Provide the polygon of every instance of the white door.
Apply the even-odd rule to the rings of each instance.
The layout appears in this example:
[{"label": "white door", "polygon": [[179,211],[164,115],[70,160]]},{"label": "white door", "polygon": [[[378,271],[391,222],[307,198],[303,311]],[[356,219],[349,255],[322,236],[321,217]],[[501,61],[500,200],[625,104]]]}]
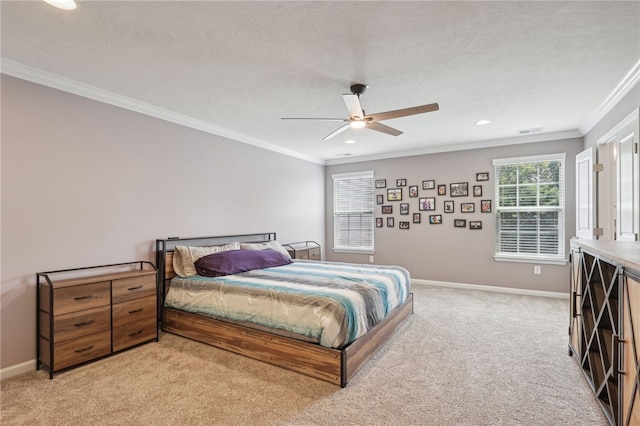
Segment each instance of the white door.
[{"label": "white door", "polygon": [[619,133],[619,141],[616,146],[617,154],[616,181],[617,185],[616,220],[616,240],[629,240],[634,241],[638,240],[640,220],[639,203],[640,193],[639,195],[638,176],[639,172],[638,159],[638,136],[636,127],[632,123]]},{"label": "white door", "polygon": [[593,175],[594,175],[593,166],[594,148],[591,147],[576,155],[576,237],[580,239],[584,239],[588,240],[593,239],[594,221],[594,211],[595,189]]}]

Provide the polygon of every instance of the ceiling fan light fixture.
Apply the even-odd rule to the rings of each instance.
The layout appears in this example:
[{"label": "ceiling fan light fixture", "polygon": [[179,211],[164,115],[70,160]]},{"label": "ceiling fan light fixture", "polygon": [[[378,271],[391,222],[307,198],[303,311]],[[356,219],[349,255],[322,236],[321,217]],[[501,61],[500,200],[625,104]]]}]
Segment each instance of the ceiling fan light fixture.
[{"label": "ceiling fan light fixture", "polygon": [[43,0],[47,3],[57,8],[65,10],[72,10],[76,9],[77,6],[74,0]]},{"label": "ceiling fan light fixture", "polygon": [[355,129],[359,129],[364,127],[366,126],[366,122],[361,120],[355,120],[350,122],[350,127]]}]

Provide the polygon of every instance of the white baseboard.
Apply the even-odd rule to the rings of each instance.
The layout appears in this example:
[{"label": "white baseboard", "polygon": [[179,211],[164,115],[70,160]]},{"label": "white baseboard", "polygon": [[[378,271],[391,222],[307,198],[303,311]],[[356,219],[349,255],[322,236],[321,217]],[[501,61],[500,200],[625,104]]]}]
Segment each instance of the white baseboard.
[{"label": "white baseboard", "polygon": [[419,284],[433,286],[475,290],[498,292],[545,297],[569,299],[569,294],[567,293],[532,290],[504,287],[457,283],[437,281],[417,279],[412,279],[412,284]]},{"label": "white baseboard", "polygon": [[0,380],[2,380],[15,376],[28,372],[36,370],[36,359],[28,361],[23,363],[7,367],[0,370]]}]

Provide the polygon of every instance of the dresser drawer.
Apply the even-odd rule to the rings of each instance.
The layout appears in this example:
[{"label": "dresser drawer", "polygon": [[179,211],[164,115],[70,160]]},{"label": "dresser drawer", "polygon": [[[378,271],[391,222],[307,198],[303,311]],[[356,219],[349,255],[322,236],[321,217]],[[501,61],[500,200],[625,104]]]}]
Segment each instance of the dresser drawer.
[{"label": "dresser drawer", "polygon": [[[72,313],[60,315],[54,317],[54,342],[56,343],[90,334],[96,333],[100,331],[109,330],[111,327],[111,314],[109,305]],[[40,328],[41,336],[47,339],[50,339],[49,316],[40,311]]]},{"label": "dresser drawer", "polygon": [[310,248],[308,252],[308,259],[311,260],[320,260],[320,248],[316,247],[317,248]]},{"label": "dresser drawer", "polygon": [[101,306],[110,305],[110,281],[104,281],[90,284],[66,287],[55,289],[54,292],[53,315],[60,315],[93,308]]},{"label": "dresser drawer", "polygon": [[157,318],[154,316],[119,327],[113,329],[113,351],[115,352],[137,344],[157,338]]},{"label": "dresser drawer", "polygon": [[117,303],[138,298],[155,295],[156,293],[156,275],[150,275],[114,280],[112,283],[112,300],[114,304]]},{"label": "dresser drawer", "polygon": [[91,360],[111,353],[111,330],[107,330],[101,332],[62,342],[54,345],[54,371],[60,370],[76,364]]},{"label": "dresser drawer", "polygon": [[129,323],[150,317],[156,318],[157,306],[157,300],[155,295],[116,304],[113,305],[113,327],[119,327]]}]

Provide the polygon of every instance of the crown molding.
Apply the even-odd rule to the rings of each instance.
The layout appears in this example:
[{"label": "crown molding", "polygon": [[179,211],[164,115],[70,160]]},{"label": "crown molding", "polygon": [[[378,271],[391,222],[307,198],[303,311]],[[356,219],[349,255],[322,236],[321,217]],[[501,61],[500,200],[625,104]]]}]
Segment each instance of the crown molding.
[{"label": "crown molding", "polygon": [[558,140],[574,138],[580,138],[584,135],[575,130],[561,132],[543,133],[531,135],[508,138],[497,139],[465,143],[461,143],[453,145],[441,145],[423,149],[382,154],[334,159],[326,160],[326,166],[380,160],[413,156],[458,151],[469,150],[502,146]]},{"label": "crown molding", "polygon": [[62,77],[58,75],[3,58],[0,64],[0,73],[7,75],[59,90],[139,113],[173,123],[240,142],[316,164],[325,165],[324,160],[303,154],[271,144],[262,140],[255,138],[190,117],[124,96]]},{"label": "crown molding", "polygon": [[591,113],[579,127],[578,130],[584,135],[589,132],[592,128],[610,112],[620,100],[630,92],[640,80],[640,59],[636,63],[621,81],[601,104],[596,110]]}]

